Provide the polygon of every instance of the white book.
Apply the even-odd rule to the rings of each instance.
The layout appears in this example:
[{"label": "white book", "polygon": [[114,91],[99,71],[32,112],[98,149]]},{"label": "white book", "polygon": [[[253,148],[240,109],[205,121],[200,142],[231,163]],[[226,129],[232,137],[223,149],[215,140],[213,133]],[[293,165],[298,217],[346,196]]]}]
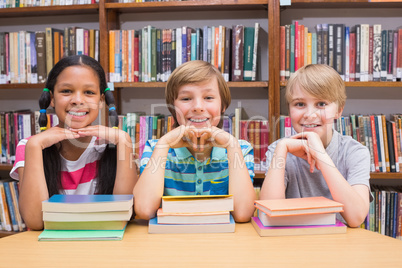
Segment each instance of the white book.
[{"label": "white book", "polygon": [[31,80],[31,43],[31,33],[27,32],[25,36],[25,51],[26,59],[25,63],[26,77],[26,82],[28,83],[32,83]]},{"label": "white book", "polygon": [[386,165],[385,156],[384,145],[382,125],[382,119],[381,115],[376,116],[376,117],[378,124],[379,141],[376,141],[380,143],[381,152],[380,150],[381,156],[382,168],[382,172],[386,173]]},{"label": "white book", "polygon": [[347,26],[345,28],[345,79],[343,79],[347,82],[351,81],[350,80],[350,31],[349,33],[350,28]]},{"label": "white book", "polygon": [[382,41],[381,36],[381,24],[376,24],[374,25],[373,26],[373,81],[380,81],[381,79],[381,45]]},{"label": "white book", "polygon": [[18,45],[19,49],[18,54],[18,83],[26,83],[26,70],[25,49],[26,45],[25,44],[26,42],[25,31],[19,31],[18,34]]},{"label": "white book", "polygon": [[176,67],[180,66],[182,63],[182,28],[180,27],[178,28],[176,28]]},{"label": "white book", "polygon": [[[252,72],[252,79],[250,80],[254,81],[256,80],[257,68],[257,63],[258,45],[259,33],[260,25],[257,21],[255,24],[254,39],[253,57]],[[307,54],[306,52],[305,56]],[[307,41],[307,38],[306,39]]]},{"label": "white book", "polygon": [[77,28],[76,31],[76,55],[80,55],[84,54],[84,29],[82,28]]},{"label": "white book", "polygon": [[369,25],[367,24],[361,24],[361,32],[360,47],[361,51],[360,62],[360,81],[368,81],[368,72],[369,52]]},{"label": "white book", "polygon": [[317,225],[332,225],[336,223],[336,213],[321,213],[315,214],[295,215],[289,216],[271,217],[266,214],[260,210],[258,210],[258,217],[264,226],[291,226],[298,225],[296,226]]}]

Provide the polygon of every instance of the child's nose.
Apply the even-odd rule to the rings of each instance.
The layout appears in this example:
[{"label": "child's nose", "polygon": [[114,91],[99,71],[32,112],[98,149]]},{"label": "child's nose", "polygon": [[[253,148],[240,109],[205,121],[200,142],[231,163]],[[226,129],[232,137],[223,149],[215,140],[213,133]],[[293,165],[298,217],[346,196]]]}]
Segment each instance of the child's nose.
[{"label": "child's nose", "polygon": [[201,112],[204,111],[205,107],[204,109],[204,104],[202,100],[198,99],[195,99],[193,109],[193,111]]},{"label": "child's nose", "polygon": [[73,93],[72,100],[71,99],[72,103],[77,104],[82,104],[83,102],[83,95],[80,93],[78,92],[74,94]]},{"label": "child's nose", "polygon": [[304,117],[307,118],[314,118],[318,117],[318,109],[314,107],[308,107],[307,111],[306,112],[305,114],[304,112]]}]

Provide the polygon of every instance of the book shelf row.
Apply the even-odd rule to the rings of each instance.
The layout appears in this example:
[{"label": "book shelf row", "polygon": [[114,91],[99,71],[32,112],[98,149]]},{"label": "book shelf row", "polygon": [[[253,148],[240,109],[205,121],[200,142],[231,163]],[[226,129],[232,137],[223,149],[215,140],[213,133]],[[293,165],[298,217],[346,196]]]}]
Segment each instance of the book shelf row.
[{"label": "book shelf row", "polygon": [[402,189],[399,187],[388,187],[376,185],[372,185],[372,193],[374,200],[370,204],[369,212],[364,223],[360,226],[362,228],[385,235],[402,240],[401,232],[402,220]]},{"label": "book shelf row", "polygon": [[43,6],[41,7],[50,6],[64,6],[79,5],[92,4],[99,3],[99,0],[0,0],[0,8],[13,8],[34,7],[38,7]]},{"label": "book shelf row", "polygon": [[188,26],[166,29],[160,29],[150,25],[138,30],[109,30],[109,70],[111,82],[166,82],[169,76],[176,67],[190,60],[203,60],[212,64],[221,71],[226,81],[255,81],[257,71],[259,23],[255,23],[254,27],[246,27],[242,25],[235,25],[231,28],[224,26],[205,26],[201,28],[193,28]]},{"label": "book shelf row", "polygon": [[19,211],[18,200],[19,193],[18,188],[18,183],[15,181],[9,181],[5,180],[0,182],[0,231],[11,231],[18,232],[26,230],[26,227],[24,222]]},{"label": "book shelf row", "polygon": [[76,27],[65,27],[63,30],[50,27],[46,27],[45,31],[41,31],[31,32],[27,31],[11,32],[0,32],[0,84],[33,83],[45,83],[48,73],[57,62],[62,58],[67,56],[84,54],[99,60],[99,30]]},{"label": "book shelf row", "polygon": [[280,26],[280,36],[281,40],[280,55],[280,80],[283,81],[289,78],[289,76],[303,66],[309,64],[326,64],[338,71],[344,81],[401,81],[402,75],[402,29],[384,29],[381,24],[359,24],[352,26],[347,26],[344,24],[317,24],[314,31],[296,21],[292,24]]}]

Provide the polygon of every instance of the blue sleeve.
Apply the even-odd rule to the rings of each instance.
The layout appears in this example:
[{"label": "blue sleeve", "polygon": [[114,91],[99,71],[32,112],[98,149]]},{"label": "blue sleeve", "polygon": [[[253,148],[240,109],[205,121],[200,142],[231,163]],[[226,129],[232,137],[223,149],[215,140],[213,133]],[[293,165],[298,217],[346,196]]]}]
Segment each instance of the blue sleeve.
[{"label": "blue sleeve", "polygon": [[145,145],[144,148],[141,158],[140,165],[140,175],[141,175],[146,166],[149,161],[150,157],[151,157],[156,144],[157,140],[148,140]]}]

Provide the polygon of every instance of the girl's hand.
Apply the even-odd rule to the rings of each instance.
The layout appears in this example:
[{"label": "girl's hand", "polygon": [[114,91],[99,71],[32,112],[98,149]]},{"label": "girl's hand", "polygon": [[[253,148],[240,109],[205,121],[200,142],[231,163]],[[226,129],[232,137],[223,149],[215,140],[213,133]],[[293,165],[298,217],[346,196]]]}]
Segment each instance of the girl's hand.
[{"label": "girl's hand", "polygon": [[32,143],[37,144],[41,146],[42,150],[51,146],[58,143],[58,142],[69,139],[76,139],[80,137],[80,135],[74,131],[65,128],[61,128],[57,126],[55,126],[50,128],[45,131],[35,135],[31,137],[29,141]]},{"label": "girl's hand", "polygon": [[71,129],[71,131],[76,132],[80,137],[95,136],[108,143],[117,145],[120,142],[127,142],[131,143],[131,141],[127,140],[126,139],[126,138],[128,134],[120,129],[107,127],[102,125],[96,125],[92,126],[89,126],[84,128],[76,129]]}]

